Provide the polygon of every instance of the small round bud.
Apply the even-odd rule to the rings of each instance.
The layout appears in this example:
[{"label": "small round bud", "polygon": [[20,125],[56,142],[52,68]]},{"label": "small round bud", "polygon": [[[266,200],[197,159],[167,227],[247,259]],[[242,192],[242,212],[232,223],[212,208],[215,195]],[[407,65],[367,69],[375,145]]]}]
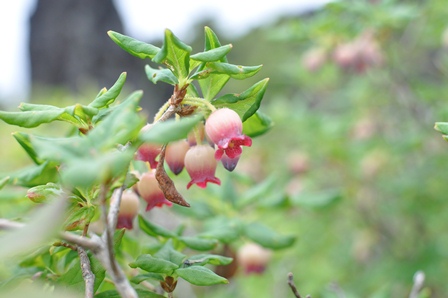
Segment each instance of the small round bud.
[{"label": "small round bud", "polygon": [[255,243],[248,243],[239,248],[237,255],[237,259],[239,264],[243,269],[246,274],[255,273],[259,274],[263,273],[268,263],[271,258],[271,251],[268,250]]},{"label": "small round bud", "polygon": [[[124,228],[129,229],[133,229],[133,220],[138,213],[139,209],[139,199],[137,195],[134,191],[130,190],[125,190],[122,194],[119,210],[117,224],[116,228],[119,229]],[[119,192],[115,191],[112,200],[115,200]]]},{"label": "small round bud", "polygon": [[156,168],[158,163],[156,160],[157,156],[160,154],[162,146],[157,144],[144,143],[138,148],[135,159],[150,163],[151,170]]},{"label": "small round bud", "polygon": [[215,175],[216,168],[217,166],[217,162],[214,156],[214,150],[208,145],[197,145],[190,148],[185,156],[185,167],[191,178],[191,181],[187,184],[187,189],[191,187],[194,183],[195,184],[202,188],[206,188],[207,182],[211,182],[220,185],[220,181]]},{"label": "small round bud", "polygon": [[164,194],[160,188],[158,182],[155,177],[155,169],[150,171],[142,174],[140,178],[140,181],[136,184],[139,195],[147,202],[147,206],[145,211],[148,211],[155,207],[162,207],[163,205],[172,206],[172,203],[165,198]]},{"label": "small round bud", "polygon": [[185,140],[181,140],[179,141],[173,142],[168,144],[166,148],[165,159],[165,160],[169,167],[172,172],[176,175],[177,175],[183,170],[184,166],[184,164],[185,156],[190,147],[187,141]]}]

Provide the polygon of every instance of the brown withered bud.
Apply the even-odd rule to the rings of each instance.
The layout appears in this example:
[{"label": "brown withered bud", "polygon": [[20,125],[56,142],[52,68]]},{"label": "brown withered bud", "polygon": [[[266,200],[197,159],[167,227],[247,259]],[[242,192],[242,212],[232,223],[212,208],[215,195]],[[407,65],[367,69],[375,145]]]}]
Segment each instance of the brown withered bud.
[{"label": "brown withered bud", "polygon": [[175,85],[173,93],[169,100],[170,104],[170,105],[177,106],[182,102],[186,94],[187,90],[188,84],[187,84],[180,88],[180,90],[178,85]]},{"label": "brown withered bud", "polygon": [[176,113],[180,116],[187,116],[191,115],[195,111],[197,107],[195,106],[186,105],[182,105],[181,110]]},{"label": "brown withered bud", "polygon": [[164,168],[165,153],[166,147],[164,145],[160,153],[159,162],[157,166],[155,176],[160,188],[164,194],[166,199],[171,202],[185,207],[190,207],[190,204],[184,200],[181,194],[177,190],[173,182],[166,172]]},{"label": "brown withered bud", "polygon": [[165,291],[169,293],[173,292],[175,289],[177,284],[177,280],[170,276],[166,276],[164,281],[161,281],[160,284],[161,286],[164,290]]}]

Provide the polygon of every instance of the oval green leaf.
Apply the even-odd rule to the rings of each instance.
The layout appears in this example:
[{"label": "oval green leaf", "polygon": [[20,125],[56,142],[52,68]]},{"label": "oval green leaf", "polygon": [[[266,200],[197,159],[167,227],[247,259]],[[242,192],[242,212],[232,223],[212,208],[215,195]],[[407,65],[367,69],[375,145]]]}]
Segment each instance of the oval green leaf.
[{"label": "oval green leaf", "polygon": [[148,272],[159,273],[171,275],[175,269],[177,269],[179,266],[169,261],[159,258],[154,257],[148,254],[143,254],[138,257],[135,262],[130,263],[129,266],[132,268],[139,268]]},{"label": "oval green leaf", "polygon": [[192,266],[185,268],[180,268],[175,271],[177,275],[190,283],[194,285],[201,286],[207,286],[219,284],[224,284],[228,283],[228,280],[218,275],[209,269],[201,266]]},{"label": "oval green leaf", "polygon": [[252,223],[246,225],[244,229],[244,233],[248,238],[264,247],[274,249],[279,249],[286,248],[292,245],[295,241],[295,236],[283,236],[272,230],[266,226],[259,223]]}]

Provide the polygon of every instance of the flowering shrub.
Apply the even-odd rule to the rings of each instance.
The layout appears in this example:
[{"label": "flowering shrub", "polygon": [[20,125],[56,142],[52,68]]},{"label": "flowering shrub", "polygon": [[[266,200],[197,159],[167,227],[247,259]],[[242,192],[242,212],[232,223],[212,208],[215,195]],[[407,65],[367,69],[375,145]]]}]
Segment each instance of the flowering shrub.
[{"label": "flowering shrub", "polygon": [[[166,30],[163,46],[159,48],[113,31],[108,32],[111,39],[124,50],[137,57],[161,64],[164,68],[153,68],[147,64],[145,69],[148,79],[154,83],[164,82],[173,86],[173,94],[150,122],[139,111],[143,92],[137,91],[118,101],[127,74],[123,72],[110,89],[103,88],[88,105],[78,104],[66,107],[21,103],[19,112],[0,111],[0,119],[9,124],[25,128],[31,128],[58,121],[67,122],[74,128],[67,137],[45,137],[17,131],[13,136],[34,162],[34,166],[1,179],[0,187],[20,187],[28,190],[27,195],[30,200],[45,205],[37,213],[37,217],[24,224],[5,220],[6,226],[17,229],[12,232],[15,239],[32,234],[25,248],[17,241],[3,242],[0,258],[35,249],[32,258],[52,259],[51,265],[30,261],[24,266],[38,272],[44,282],[55,288],[69,284],[71,290],[84,292],[86,297],[163,297],[162,292],[171,297],[180,278],[194,285],[201,286],[228,283],[227,279],[214,272],[212,266],[226,266],[232,262],[232,257],[220,256],[215,253],[235,245],[243,237],[274,250],[288,247],[294,243],[294,237],[279,234],[260,223],[232,216],[223,210],[232,210],[235,215],[243,205],[228,201],[230,197],[218,197],[211,195],[204,202],[189,198],[189,194],[179,190],[184,166],[191,178],[186,189],[194,184],[205,189],[209,182],[220,185],[222,180],[215,176],[219,159],[227,170],[234,171],[242,152],[242,146],[251,146],[252,138],[268,131],[272,125],[270,119],[258,110],[269,80],[262,80],[243,92],[217,96],[230,79],[244,80],[255,75],[262,66],[242,66],[229,63],[226,57],[233,45],[221,45],[213,30],[205,27],[205,50],[191,55],[192,48],[178,39],[170,30]],[[184,235],[184,225],[168,228],[150,221],[155,207],[178,205],[172,212],[182,214],[184,208],[191,209],[189,217],[196,218],[195,212],[199,212],[204,226],[192,235]],[[140,199],[147,203],[142,213]],[[200,208],[208,204],[206,215]],[[140,287],[141,282],[151,286]],[[31,273],[23,273],[28,279]],[[63,255],[53,254],[56,250]],[[227,181],[224,190],[229,187]]]}]

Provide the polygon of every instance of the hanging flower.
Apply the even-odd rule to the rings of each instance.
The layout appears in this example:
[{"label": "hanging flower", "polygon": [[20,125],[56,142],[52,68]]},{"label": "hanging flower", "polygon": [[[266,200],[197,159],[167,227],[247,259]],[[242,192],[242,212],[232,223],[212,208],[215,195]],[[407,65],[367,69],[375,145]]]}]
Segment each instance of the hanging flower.
[{"label": "hanging flower", "polygon": [[234,111],[228,108],[222,108],[213,112],[206,121],[205,128],[207,134],[211,141],[218,147],[215,153],[215,158],[221,160],[224,154],[228,157],[223,163],[224,167],[231,172],[235,168],[242,151],[241,146],[251,146],[252,142],[251,138],[242,134],[242,122],[238,114]]},{"label": "hanging flower", "polygon": [[220,185],[221,183],[219,178],[215,177],[215,173],[217,165],[217,162],[214,156],[214,149],[208,145],[197,145],[190,148],[186,154],[185,159],[185,167],[191,178],[191,181],[187,184],[187,189],[191,187],[193,184],[197,184],[200,188],[205,188],[208,181]]},{"label": "hanging flower", "polygon": [[148,211],[155,207],[162,207],[163,205],[172,206],[172,203],[166,199],[155,177],[155,169],[150,171],[142,174],[139,181],[136,185],[137,185],[137,189],[140,196],[147,202],[147,206],[145,211]]},{"label": "hanging flower", "polygon": [[185,140],[181,140],[179,141],[173,142],[168,144],[166,148],[165,159],[165,160],[169,167],[172,172],[176,175],[177,175],[183,170],[184,166],[184,162],[185,156],[190,147],[187,141]]},{"label": "hanging flower", "polygon": [[246,274],[257,273],[255,274],[260,274],[264,272],[266,268],[267,264],[271,258],[271,251],[268,250],[255,243],[248,243],[239,248],[237,254],[237,258],[238,263],[242,268]]},{"label": "hanging flower", "polygon": [[[137,195],[134,191],[130,190],[125,190],[122,194],[117,221],[117,225],[116,228],[119,229],[124,228],[129,229],[133,229],[133,220],[137,214],[139,209],[139,199]],[[111,200],[115,200],[117,195],[117,191],[115,191]]]},{"label": "hanging flower", "polygon": [[160,154],[161,150],[161,146],[157,144],[145,143],[138,148],[136,155],[136,160],[139,160],[150,163],[151,170],[156,168],[158,163],[156,160],[157,156]]}]

